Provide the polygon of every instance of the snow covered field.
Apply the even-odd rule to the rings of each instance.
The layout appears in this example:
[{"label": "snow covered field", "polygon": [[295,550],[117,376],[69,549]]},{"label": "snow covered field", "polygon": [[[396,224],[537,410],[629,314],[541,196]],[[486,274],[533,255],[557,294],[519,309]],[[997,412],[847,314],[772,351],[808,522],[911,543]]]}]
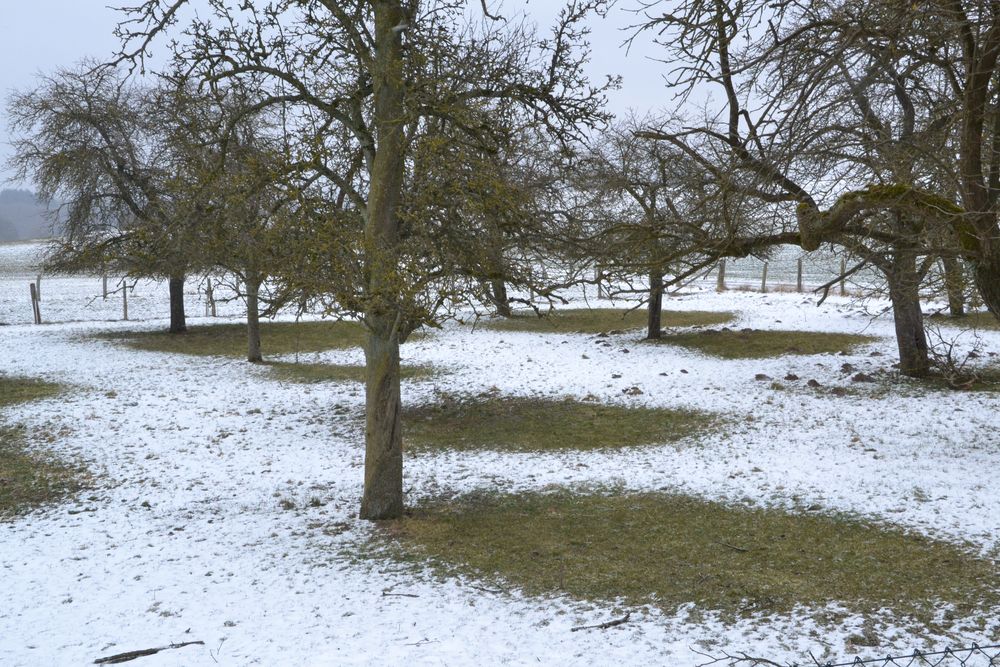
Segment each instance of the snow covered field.
[{"label": "snow covered field", "polygon": [[[818,627],[805,614],[727,624],[711,619],[686,624],[687,609],[671,614],[642,609],[625,625],[602,632],[570,633],[571,626],[608,620],[609,608],[561,599],[488,594],[461,580],[440,581],[383,561],[356,562],[348,553],[372,528],[355,518],[361,487],[363,390],[354,384],[299,385],[275,382],[264,369],[235,360],[139,352],[81,336],[97,330],[165,327],[164,319],[137,323],[87,322],[114,317],[86,303],[101,286],[91,277],[43,283],[43,306],[66,323],[32,327],[24,275],[0,275],[0,323],[0,364],[4,373],[56,380],[72,387],[62,396],[4,410],[2,420],[67,433],[48,447],[102,475],[95,490],[0,525],[0,665],[80,665],[110,654],[195,640],[206,643],[141,658],[135,665],[464,665],[468,664],[697,665],[707,660],[696,652],[744,651],[778,661],[802,661],[809,651],[839,659],[865,619],[853,616],[836,628]],[[887,367],[895,357],[890,320],[870,318],[836,296],[817,309],[809,295],[700,291],[664,302],[667,309],[733,310],[740,326],[867,333],[882,339],[856,353],[723,362],[677,348],[636,344],[637,332],[610,337],[607,347],[592,336],[498,332],[452,325],[404,347],[404,361],[447,369],[432,380],[404,384],[405,402],[432,401],[435,392],[477,393],[497,386],[505,395],[593,396],[612,403],[706,409],[736,416],[736,427],[690,442],[609,452],[540,454],[463,453],[413,456],[405,462],[409,499],[446,491],[538,489],[547,485],[610,484],[637,490],[665,489],[760,506],[818,506],[825,512],[847,512],[972,545],[988,553],[1000,546],[998,404],[996,394],[901,391],[875,398],[866,389],[840,397],[793,388],[777,392],[753,377],[760,372],[779,379],[790,372],[827,386],[850,385],[840,366],[847,361],[863,372]],[[983,634],[927,637],[892,629],[877,653],[987,642]],[[166,312],[166,286],[151,284],[143,318]],[[361,362],[360,350],[317,354],[317,361]],[[1000,333],[983,333],[986,351],[1000,352]],[[642,388],[641,396],[622,395],[632,385]],[[383,591],[404,592],[417,597],[384,596]],[[988,635],[1000,629],[994,617]]]}]

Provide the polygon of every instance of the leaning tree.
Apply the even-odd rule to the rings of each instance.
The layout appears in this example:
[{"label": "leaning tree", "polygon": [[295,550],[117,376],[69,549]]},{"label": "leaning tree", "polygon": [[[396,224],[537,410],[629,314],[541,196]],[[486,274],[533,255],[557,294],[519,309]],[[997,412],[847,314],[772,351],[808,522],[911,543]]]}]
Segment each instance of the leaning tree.
[{"label": "leaning tree", "polygon": [[[922,376],[929,368],[917,289],[932,257],[962,257],[974,265],[977,287],[993,313],[1000,313],[1000,257],[994,239],[998,233],[994,195],[982,198],[981,191],[1000,191],[1000,163],[988,149],[994,133],[984,106],[997,77],[991,76],[997,57],[981,51],[1000,36],[1000,12],[954,8],[929,14],[919,7],[894,3],[825,2],[753,3],[734,5],[717,0],[688,0],[666,12],[657,11],[660,3],[648,4],[640,29],[657,31],[676,63],[673,83],[690,93],[707,84],[717,86],[724,94],[723,112],[667,129],[651,128],[643,136],[667,141],[701,163],[718,181],[774,212],[772,225],[744,230],[714,247],[715,256],[739,256],[778,243],[792,243],[810,251],[825,243],[844,247],[881,270],[887,281],[894,310],[903,373]],[[728,157],[723,167],[707,158],[701,148],[707,144]]]}]

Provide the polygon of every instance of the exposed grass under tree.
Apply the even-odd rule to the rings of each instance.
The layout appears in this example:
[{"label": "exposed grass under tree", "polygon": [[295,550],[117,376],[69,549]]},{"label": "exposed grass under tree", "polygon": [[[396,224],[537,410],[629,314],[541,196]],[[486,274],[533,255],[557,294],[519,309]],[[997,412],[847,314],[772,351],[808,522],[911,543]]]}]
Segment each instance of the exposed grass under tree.
[{"label": "exposed grass under tree", "polygon": [[1000,329],[1000,321],[990,313],[985,311],[976,311],[957,318],[951,317],[945,314],[932,315],[929,319],[936,324],[968,329],[982,329],[995,330]]},{"label": "exposed grass under tree", "polygon": [[724,329],[670,334],[653,343],[680,346],[714,356],[729,359],[762,358],[775,357],[789,354],[806,355],[829,353],[852,353],[856,348],[877,341],[873,337],[853,334],[780,330],[773,331],[761,330],[730,330]]},{"label": "exposed grass under tree", "polygon": [[[366,368],[362,365],[319,363],[266,362],[275,378],[284,381],[307,384],[330,382],[364,382],[366,377]],[[436,371],[428,366],[414,366],[402,365],[400,372],[402,380],[413,380],[426,379],[432,377]]]},{"label": "exposed grass under tree", "polygon": [[[186,333],[172,334],[162,331],[124,332],[113,332],[98,334],[99,338],[121,341],[133,348],[150,351],[216,356],[245,357],[247,353],[247,327],[243,322],[190,327]],[[360,323],[343,321],[312,321],[308,322],[261,322],[262,349],[264,356],[315,352],[333,349],[343,349],[361,347],[364,342],[364,329]]]},{"label": "exposed grass under tree", "polygon": [[448,398],[440,403],[411,407],[404,410],[404,445],[410,450],[452,449],[460,451],[482,449],[517,451],[591,450],[605,448],[667,443],[704,432],[713,422],[714,416],[696,411],[625,407],[567,400],[505,397],[481,397],[473,399]]},{"label": "exposed grass under tree", "polygon": [[[594,309],[572,309],[556,310],[541,317],[532,311],[517,311],[514,317],[505,319],[497,318],[483,321],[481,325],[494,329],[506,331],[536,332],[597,333],[638,328],[646,325],[647,311],[643,308],[633,310],[596,308]],[[733,314],[728,312],[696,311],[677,311],[663,310],[661,323],[664,328],[672,328],[698,326],[713,326],[727,323],[733,319]]]},{"label": "exposed grass under tree", "polygon": [[448,571],[500,579],[531,594],[561,593],[589,601],[610,601],[621,598],[629,605],[651,603],[671,612],[684,603],[729,614],[790,611],[795,605],[820,606],[836,601],[857,612],[873,612],[885,607],[927,623],[940,603],[954,603],[960,616],[995,608],[1000,599],[994,585],[1000,573],[994,562],[973,556],[960,547],[900,530],[825,516],[736,507],[683,496],[658,494],[586,495],[558,492],[502,496],[467,496],[448,502],[428,502],[386,528],[406,559],[428,558]]}]

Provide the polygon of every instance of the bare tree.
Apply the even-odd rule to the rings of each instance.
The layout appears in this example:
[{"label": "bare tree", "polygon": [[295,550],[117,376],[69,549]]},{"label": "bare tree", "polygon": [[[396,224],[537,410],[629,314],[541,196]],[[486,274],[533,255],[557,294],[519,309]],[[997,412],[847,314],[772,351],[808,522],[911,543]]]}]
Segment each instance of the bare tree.
[{"label": "bare tree", "polygon": [[155,86],[128,84],[118,71],[85,64],[74,70],[64,70],[42,79],[36,90],[12,94],[7,107],[15,134],[13,155],[10,162],[18,178],[35,181],[42,199],[59,202],[64,235],[56,240],[48,265],[52,270],[113,269],[126,275],[169,278],[170,332],[179,333],[186,329],[183,294],[185,274],[198,266],[197,220],[204,207],[184,183],[187,164],[172,137],[169,121],[162,115],[158,101],[165,92]]},{"label": "bare tree", "polygon": [[[397,518],[403,510],[399,370],[399,345],[415,327],[434,320],[435,306],[443,299],[414,288],[413,278],[429,265],[407,251],[406,187],[417,141],[434,121],[443,120],[473,143],[491,135],[494,126],[474,122],[495,100],[516,103],[556,133],[571,131],[575,123],[592,123],[601,119],[602,89],[590,87],[582,73],[582,18],[605,4],[599,0],[574,0],[561,14],[550,38],[541,40],[523,23],[490,19],[469,21],[464,2],[399,0],[280,0],[259,9],[246,2],[236,9],[219,0],[211,0],[212,19],[196,19],[188,28],[177,55],[190,71],[208,83],[255,78],[269,94],[260,105],[280,105],[302,127],[314,129],[299,155],[329,182],[328,200],[350,202],[333,219],[344,235],[330,234],[340,256],[360,262],[360,280],[336,291],[339,307],[359,314],[368,332],[366,346],[366,470],[360,516],[367,519]],[[148,0],[128,10],[119,31],[124,39],[122,59],[141,62],[145,50],[158,34],[169,29],[183,0]],[[358,153],[363,167],[354,173],[327,165],[324,158],[328,151],[341,155]],[[363,225],[360,240],[351,224],[356,219]],[[434,284],[424,279],[416,282],[418,288]],[[332,141],[347,141],[346,146],[331,146]]]}]

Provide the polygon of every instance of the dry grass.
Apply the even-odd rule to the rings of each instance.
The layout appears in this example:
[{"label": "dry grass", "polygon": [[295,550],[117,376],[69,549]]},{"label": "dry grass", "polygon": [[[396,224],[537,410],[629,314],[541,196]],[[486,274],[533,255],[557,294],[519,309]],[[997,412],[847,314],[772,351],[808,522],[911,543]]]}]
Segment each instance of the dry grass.
[{"label": "dry grass", "polygon": [[[616,330],[627,330],[646,326],[647,313],[644,309],[630,311],[619,309],[566,309],[553,311],[541,318],[531,311],[519,311],[513,318],[503,319],[492,319],[484,322],[484,326],[497,330],[525,332],[598,333]],[[733,314],[728,312],[688,311],[675,311],[663,310],[662,315],[662,327],[675,328],[697,326],[712,326],[727,323],[733,319]]]},{"label": "dry grass", "polygon": [[29,451],[25,448],[23,429],[0,426],[0,521],[7,520],[41,504],[57,501],[67,495],[86,487],[86,474],[84,470],[66,464],[43,452]]},{"label": "dry grass", "polygon": [[[290,382],[305,384],[311,384],[329,382],[364,382],[366,377],[366,368],[362,365],[315,363],[267,362],[275,379]],[[420,380],[432,378],[436,373],[435,369],[428,366],[411,366],[403,365],[401,369],[401,378],[405,380]]]},{"label": "dry grass", "polygon": [[429,558],[447,572],[470,574],[516,586],[531,594],[558,593],[589,601],[611,601],[621,598],[629,605],[651,603],[671,612],[684,603],[733,615],[749,612],[788,612],[797,604],[817,607],[836,601],[857,612],[872,612],[886,607],[929,624],[933,611],[946,603],[954,603],[960,616],[997,608],[997,565],[992,561],[976,557],[960,547],[895,529],[826,516],[734,507],[684,496],[649,493],[629,495],[580,495],[560,492],[502,496],[478,495],[420,505],[405,519],[388,524],[386,533],[403,552],[395,555],[409,560]]},{"label": "dry grass", "polygon": [[[226,324],[190,327],[186,333],[172,334],[163,331],[145,332],[114,332],[98,334],[103,339],[120,341],[133,348],[148,351],[217,356],[245,357],[247,350],[246,324]],[[262,350],[265,356],[315,352],[333,349],[344,349],[363,346],[364,340],[364,329],[359,323],[340,321],[317,321],[313,322],[261,322]]]},{"label": "dry grass", "polygon": [[967,329],[980,329],[995,330],[1000,329],[1000,321],[990,313],[985,311],[971,312],[962,317],[954,318],[944,314],[933,315],[929,318],[933,323]]},{"label": "dry grass", "polygon": [[851,334],[781,330],[776,331],[754,330],[736,330],[722,329],[666,335],[653,343],[680,346],[714,356],[729,359],[762,358],[774,357],[791,354],[798,355],[808,355],[828,353],[851,353],[858,347],[875,342],[875,337]]},{"label": "dry grass", "polygon": [[54,396],[63,390],[63,386],[35,379],[4,376],[0,375],[0,408],[23,402],[45,399]]},{"label": "dry grass", "polygon": [[481,397],[473,399],[446,398],[439,403],[408,408],[404,413],[404,441],[408,449],[420,451],[446,449],[463,451],[481,449],[521,451],[588,450],[666,443],[702,433],[715,422],[714,416],[696,411],[622,407],[567,400],[501,397]]},{"label": "dry grass", "polygon": [[[85,471],[67,465],[40,451],[28,451],[25,445],[25,432],[23,428],[0,425],[0,520],[7,520],[40,504],[54,501],[85,486]],[[40,400],[54,396],[64,389],[59,385],[32,379],[0,376],[0,409],[19,403]],[[50,441],[56,436],[49,435]]]}]

